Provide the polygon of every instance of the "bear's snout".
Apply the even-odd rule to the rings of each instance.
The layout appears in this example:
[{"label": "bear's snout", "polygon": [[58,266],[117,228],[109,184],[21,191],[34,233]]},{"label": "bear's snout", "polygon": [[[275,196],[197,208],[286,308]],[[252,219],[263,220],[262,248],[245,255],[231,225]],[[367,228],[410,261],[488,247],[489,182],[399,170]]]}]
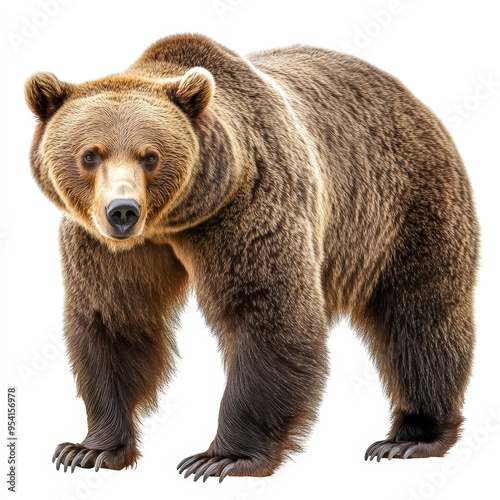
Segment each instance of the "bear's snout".
[{"label": "bear's snout", "polygon": [[127,238],[127,233],[136,223],[139,219],[141,212],[141,208],[135,199],[116,199],[111,201],[105,210],[107,219],[109,223],[117,232],[115,237],[122,238]]}]

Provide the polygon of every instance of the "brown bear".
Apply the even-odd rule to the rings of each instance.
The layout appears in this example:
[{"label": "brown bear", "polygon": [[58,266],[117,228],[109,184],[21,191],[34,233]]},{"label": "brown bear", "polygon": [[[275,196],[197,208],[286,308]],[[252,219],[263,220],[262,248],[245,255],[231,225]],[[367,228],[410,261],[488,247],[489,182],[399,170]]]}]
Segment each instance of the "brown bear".
[{"label": "brown bear", "polygon": [[154,44],[125,72],[78,85],[65,83],[48,73],[34,74],[26,84],[27,103],[39,119],[31,151],[32,172],[43,192],[64,212],[60,233],[65,298],[65,336],[78,390],[86,405],[89,433],[81,443],[60,443],[53,456],[57,466],[122,469],[137,462],[138,418],[155,408],[157,391],[172,375],[176,350],[173,330],[190,288],[195,290],[200,307],[219,341],[227,377],[215,438],[206,451],[189,457],[178,465],[186,477],[266,476],[273,473],[290,453],[299,450],[315,418],[328,371],[327,330],[337,317],[347,315],[371,352],[392,405],[392,426],[386,439],[369,446],[365,458],[442,456],[457,441],[463,419],[461,409],[471,370],[474,344],[473,295],[478,256],[478,227],[468,178],[456,148],[440,121],[394,77],[350,55],[300,45],[241,56],[201,35],[172,35]]}]

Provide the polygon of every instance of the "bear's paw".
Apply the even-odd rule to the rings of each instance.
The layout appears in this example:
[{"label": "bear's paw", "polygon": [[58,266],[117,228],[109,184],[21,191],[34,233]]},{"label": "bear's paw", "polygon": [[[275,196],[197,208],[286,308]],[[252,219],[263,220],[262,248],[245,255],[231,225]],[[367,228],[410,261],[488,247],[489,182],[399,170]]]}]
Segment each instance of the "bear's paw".
[{"label": "bear's paw", "polygon": [[54,453],[52,461],[56,463],[56,469],[59,470],[62,464],[66,473],[68,467],[73,474],[76,467],[87,468],[94,468],[96,472],[101,468],[120,470],[135,464],[135,455],[132,459],[129,447],[123,446],[111,450],[93,449],[87,447],[81,444],[65,443],[58,445]]},{"label": "bear's paw", "polygon": [[275,467],[270,467],[269,460],[264,457],[241,458],[235,457],[212,456],[206,453],[202,453],[188,457],[180,462],[177,468],[181,475],[185,471],[184,477],[186,478],[193,474],[195,482],[203,475],[203,483],[210,477],[219,477],[219,484],[228,476],[248,476],[261,477],[271,475],[274,471]]}]

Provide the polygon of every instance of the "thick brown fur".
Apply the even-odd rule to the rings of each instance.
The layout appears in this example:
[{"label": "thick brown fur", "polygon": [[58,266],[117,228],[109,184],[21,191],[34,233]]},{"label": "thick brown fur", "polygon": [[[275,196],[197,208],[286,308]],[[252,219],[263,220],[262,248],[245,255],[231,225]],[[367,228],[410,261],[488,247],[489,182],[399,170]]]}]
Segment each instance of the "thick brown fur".
[{"label": "thick brown fur", "polygon": [[[471,371],[474,344],[473,295],[478,255],[478,228],[468,179],[457,150],[439,120],[396,79],[357,58],[317,48],[299,46],[251,54],[247,59],[200,35],[178,35],[156,42],[124,73],[77,85],[63,83],[48,73],[36,74],[26,84],[27,103],[40,119],[31,150],[32,173],[46,195],[64,211],[61,242],[66,299],[65,326],[68,349],[78,387],[87,407],[89,433],[81,444],[63,443],[54,453],[58,465],[126,468],[137,461],[137,416],[155,407],[157,390],[172,374],[176,349],[172,331],[190,286],[194,289],[203,312],[217,336],[227,372],[227,384],[221,405],[217,435],[207,451],[184,460],[179,470],[198,476],[270,475],[291,452],[297,451],[315,418],[328,370],[326,343],[328,326],[341,315],[348,315],[372,354],[392,404],[393,422],[388,438],[368,448],[367,457],[441,457],[458,439],[465,391]],[[115,198],[134,199],[140,208],[139,220],[122,239],[105,218],[110,202]]]}]

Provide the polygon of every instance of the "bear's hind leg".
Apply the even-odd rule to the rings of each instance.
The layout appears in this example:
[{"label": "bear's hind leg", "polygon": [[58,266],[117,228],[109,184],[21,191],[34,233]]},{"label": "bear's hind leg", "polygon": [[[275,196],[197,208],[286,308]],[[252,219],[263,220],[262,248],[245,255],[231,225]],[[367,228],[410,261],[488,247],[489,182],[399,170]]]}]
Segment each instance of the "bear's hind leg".
[{"label": "bear's hind leg", "polygon": [[404,458],[416,458],[439,457],[443,456],[449,448],[453,447],[459,436],[462,419],[459,415],[454,420],[450,418],[439,421],[425,415],[413,414],[398,409],[393,412],[393,420],[392,427],[387,439],[373,443],[367,450],[365,454],[365,460],[376,458],[378,462],[383,458]]},{"label": "bear's hind leg", "polygon": [[[461,412],[472,363],[474,340],[474,328],[472,318],[472,310],[469,299],[457,304],[443,305],[436,298],[425,303],[406,297],[406,308],[393,308],[397,294],[383,294],[379,293],[375,308],[371,310],[370,319],[364,322],[368,331],[367,340],[386,389],[392,401],[392,426],[387,438],[371,445],[366,452],[365,459],[398,458],[421,458],[444,455],[458,440],[463,419]],[[398,300],[405,300],[404,293]]]},{"label": "bear's hind leg", "polygon": [[[412,191],[415,195],[408,199],[398,236],[393,245],[391,258],[371,293],[371,298],[353,312],[353,322],[360,326],[392,403],[392,426],[387,439],[369,447],[365,456],[374,459],[443,456],[459,439],[465,391],[471,374],[475,337],[473,314],[475,276],[478,262],[478,229],[469,187],[459,159],[455,155],[452,147],[449,155],[443,155],[436,144],[436,155],[429,158],[427,169],[413,178]],[[421,166],[425,160],[424,155],[419,161]]]}]

